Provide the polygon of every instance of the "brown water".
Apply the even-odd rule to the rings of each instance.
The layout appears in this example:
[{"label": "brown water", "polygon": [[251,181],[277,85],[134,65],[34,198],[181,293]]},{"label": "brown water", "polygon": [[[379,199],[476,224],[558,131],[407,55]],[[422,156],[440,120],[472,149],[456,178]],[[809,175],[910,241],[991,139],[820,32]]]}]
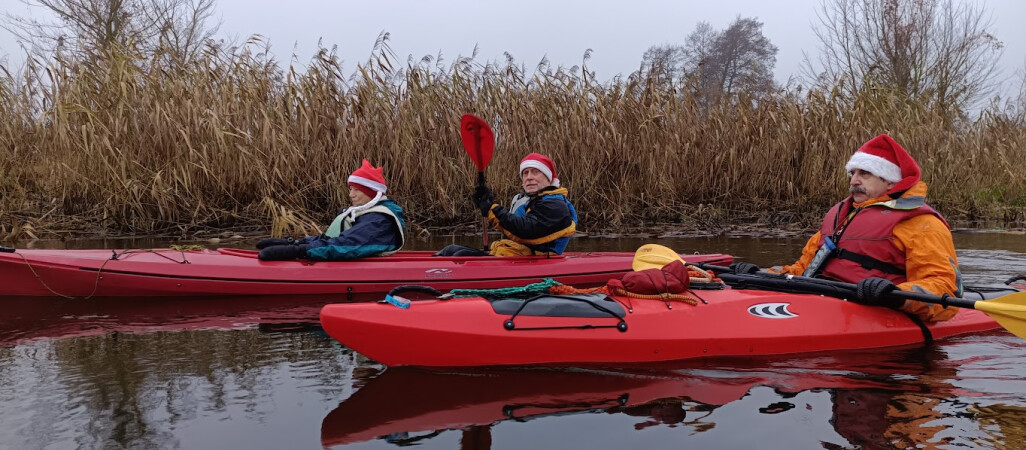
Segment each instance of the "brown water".
[{"label": "brown water", "polygon": [[[0,349],[0,449],[69,448],[393,448],[412,444],[424,449],[517,448],[916,448],[1021,448],[1026,441],[1026,342],[1005,332],[962,337],[924,348],[758,359],[705,361],[623,372],[540,370],[442,374],[389,370],[350,351],[325,335],[309,319],[317,302],[294,298],[273,309],[255,299],[216,303],[223,313],[213,315],[204,300],[178,300],[158,312],[141,306],[146,299],[130,299],[81,309],[68,301],[38,300],[41,314],[69,320],[5,322]],[[682,252],[723,252],[764,266],[794,261],[805,239],[711,237],[684,239],[578,239],[574,249],[632,251],[645,242],[659,242]],[[963,272],[969,283],[994,285],[1026,269],[1026,237],[1021,234],[959,233],[955,235]],[[80,247],[151,247],[168,242],[75,242]],[[414,249],[439,248],[452,238],[413,242]],[[459,243],[475,245],[480,238],[458,238]],[[0,305],[21,300],[0,298]],[[49,329],[41,323],[62,323]]]}]

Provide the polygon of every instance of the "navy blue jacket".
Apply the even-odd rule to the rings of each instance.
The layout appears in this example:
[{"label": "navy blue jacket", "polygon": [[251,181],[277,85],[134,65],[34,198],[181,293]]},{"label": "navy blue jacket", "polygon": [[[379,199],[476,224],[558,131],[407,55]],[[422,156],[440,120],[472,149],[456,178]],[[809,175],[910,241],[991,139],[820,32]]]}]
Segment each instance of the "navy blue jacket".
[{"label": "navy blue jacket", "polygon": [[389,198],[378,203],[392,211],[399,223],[388,214],[373,212],[367,213],[357,216],[354,224],[349,228],[342,231],[339,236],[332,238],[322,235],[305,237],[301,243],[307,244],[307,258],[316,261],[346,260],[379,255],[384,252],[398,250],[403,245],[403,236],[399,226],[405,226],[405,216],[400,206]]}]

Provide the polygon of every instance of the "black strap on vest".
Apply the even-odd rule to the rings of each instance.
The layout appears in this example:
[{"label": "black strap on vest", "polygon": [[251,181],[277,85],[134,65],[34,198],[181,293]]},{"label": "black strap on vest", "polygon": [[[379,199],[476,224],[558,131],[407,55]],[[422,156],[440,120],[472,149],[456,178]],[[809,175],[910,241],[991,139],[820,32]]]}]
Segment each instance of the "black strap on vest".
[{"label": "black strap on vest", "polygon": [[843,259],[855,262],[867,270],[875,270],[894,275],[906,276],[906,272],[898,267],[875,258],[845,249],[838,248],[833,252],[837,258]]},{"label": "black strap on vest", "polygon": [[[843,222],[839,222],[841,214],[841,208],[842,204],[838,204],[837,211],[834,220],[834,232],[833,234],[834,242],[838,247],[832,252],[832,256],[843,259],[855,262],[865,269],[870,270],[874,270],[893,275],[906,276],[905,270],[893,265],[867,255],[840,248],[842,236],[857,214],[863,210],[863,208],[856,208],[850,211],[848,215]],[[824,262],[816,272],[820,274],[827,264]]]}]

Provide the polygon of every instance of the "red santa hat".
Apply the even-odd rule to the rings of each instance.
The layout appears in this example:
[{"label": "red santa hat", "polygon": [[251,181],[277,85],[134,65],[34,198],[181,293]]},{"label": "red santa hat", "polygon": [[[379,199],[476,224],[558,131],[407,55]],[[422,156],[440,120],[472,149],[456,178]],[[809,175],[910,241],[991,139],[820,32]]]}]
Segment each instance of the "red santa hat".
[{"label": "red santa hat", "polygon": [[860,169],[895,184],[890,192],[905,191],[919,181],[921,174],[920,168],[914,159],[892,138],[886,134],[881,134],[865,143],[859,150],[852,155],[845,167],[846,171],[850,173],[856,169]]},{"label": "red santa hat", "polygon": [[520,170],[521,175],[526,168],[534,168],[542,172],[548,179],[552,186],[559,187],[559,179],[558,179],[553,161],[549,157],[536,153],[530,153],[522,159],[519,170]]},{"label": "red santa hat", "polygon": [[374,168],[366,159],[362,159],[362,166],[352,173],[347,180],[348,185],[356,188],[365,194],[371,197],[375,197],[377,193],[384,193],[387,187],[386,182],[383,176],[383,167]]}]

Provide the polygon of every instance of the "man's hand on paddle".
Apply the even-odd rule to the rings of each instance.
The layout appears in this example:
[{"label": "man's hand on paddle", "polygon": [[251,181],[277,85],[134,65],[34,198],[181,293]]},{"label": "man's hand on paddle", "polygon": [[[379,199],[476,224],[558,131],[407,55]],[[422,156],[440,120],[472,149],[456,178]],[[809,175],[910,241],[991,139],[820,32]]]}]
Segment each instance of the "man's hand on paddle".
[{"label": "man's hand on paddle", "polygon": [[897,288],[895,284],[887,279],[876,277],[872,277],[861,280],[857,283],[854,301],[861,304],[892,307],[896,308],[901,306],[905,301],[901,299],[893,299],[886,296]]},{"label": "man's hand on paddle", "polygon": [[730,267],[735,274],[743,275],[744,274],[754,274],[759,272],[760,268],[756,264],[744,262],[737,262],[730,265]]},{"label": "man's hand on paddle", "polygon": [[481,212],[483,217],[487,217],[490,210],[494,203],[492,192],[485,184],[479,184],[475,189],[472,199],[475,204]]}]

